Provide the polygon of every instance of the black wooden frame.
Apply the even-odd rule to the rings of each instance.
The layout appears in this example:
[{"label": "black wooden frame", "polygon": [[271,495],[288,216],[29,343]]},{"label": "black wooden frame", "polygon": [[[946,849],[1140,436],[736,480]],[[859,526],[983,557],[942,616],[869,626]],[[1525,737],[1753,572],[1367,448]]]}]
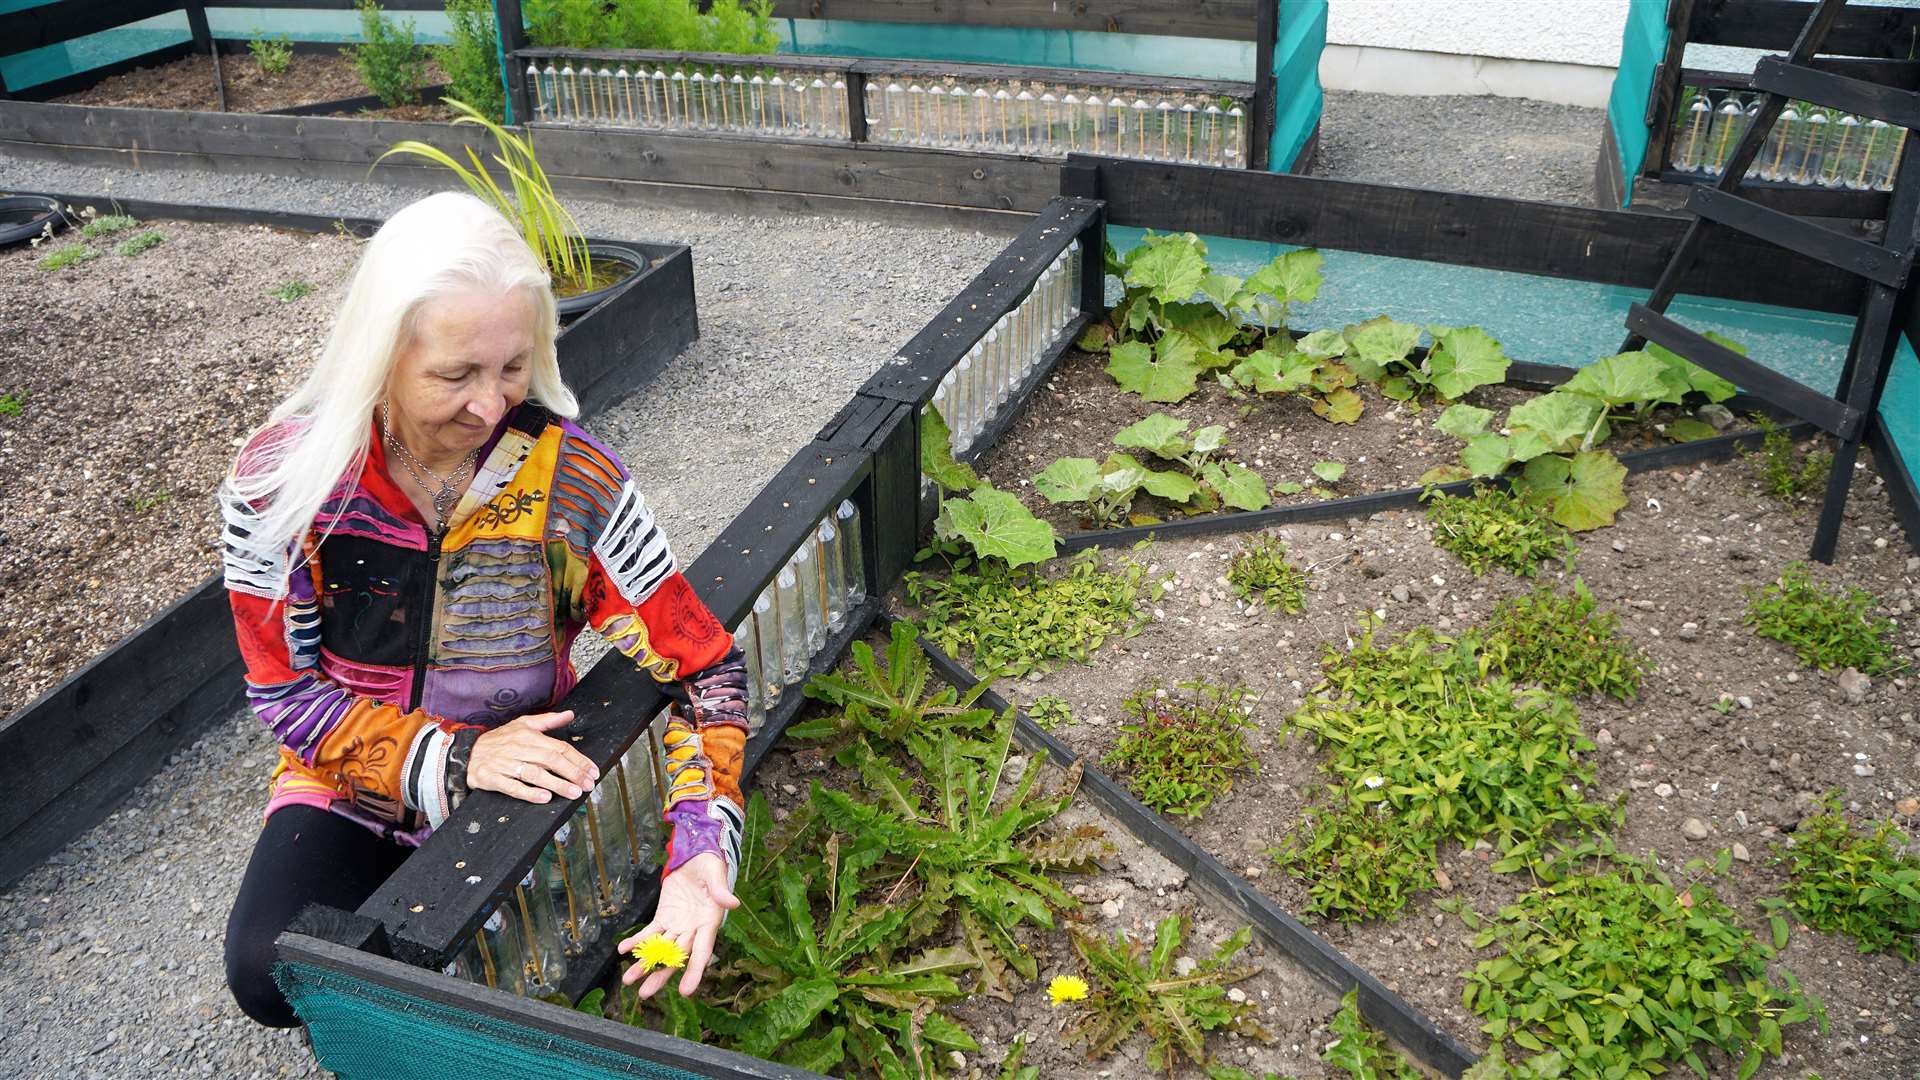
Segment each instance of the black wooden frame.
[{"label": "black wooden frame", "polygon": [[[216,574],[0,724],[0,886],[13,881],[102,819],[178,750],[243,701],[242,673],[224,587]],[[562,370],[587,416],[613,404],[642,386],[698,336],[689,247],[626,241],[655,261],[600,305],[562,330],[560,349]],[[381,224],[377,219],[250,210],[91,196],[57,195],[64,205],[107,207],[144,219],[268,225],[307,232],[343,231],[367,237]]]}]

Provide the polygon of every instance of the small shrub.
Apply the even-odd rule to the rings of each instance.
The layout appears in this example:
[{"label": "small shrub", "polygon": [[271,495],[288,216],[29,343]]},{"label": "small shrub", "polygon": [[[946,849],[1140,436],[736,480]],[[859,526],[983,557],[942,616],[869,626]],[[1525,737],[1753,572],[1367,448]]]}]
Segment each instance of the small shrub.
[{"label": "small shrub", "polygon": [[1050,731],[1072,724],[1074,720],[1069,703],[1063,698],[1057,695],[1042,695],[1029,704],[1025,711],[1028,717],[1043,730]]},{"label": "small shrub", "polygon": [[125,215],[108,215],[96,217],[81,227],[81,234],[84,239],[92,240],[113,235],[134,227],[139,223],[135,218]]},{"label": "small shrub", "polygon": [[1236,1003],[1229,998],[1226,987],[1258,974],[1257,966],[1230,964],[1235,955],[1251,941],[1250,929],[1244,928],[1224,941],[1187,975],[1175,977],[1175,965],[1187,928],[1187,918],[1177,913],[1160,921],[1151,944],[1119,932],[1110,943],[1075,926],[1072,930],[1075,947],[1085,962],[1093,989],[1083,1005],[1087,1015],[1069,1031],[1069,1041],[1086,1043],[1090,1060],[1108,1056],[1137,1028],[1151,1039],[1147,1062],[1153,1071],[1172,1076],[1178,1055],[1203,1068],[1210,1063],[1205,1044],[1206,1033],[1226,1028],[1242,1036],[1270,1042],[1273,1037],[1256,1023],[1257,1005],[1251,1001]]},{"label": "small shrub", "polygon": [[4,393],[0,393],[0,416],[10,417],[17,417],[23,414],[25,404],[30,395],[23,391],[11,391]]},{"label": "small shrub", "polygon": [[1505,490],[1481,486],[1470,498],[1436,493],[1430,495],[1427,515],[1435,545],[1461,559],[1477,576],[1492,567],[1501,567],[1520,577],[1535,577],[1543,563],[1557,558],[1570,570],[1578,548],[1565,529],[1553,521],[1545,510]]},{"label": "small shrub", "polygon": [[1560,594],[1545,586],[1527,595],[1502,601],[1496,608],[1480,651],[1483,665],[1515,681],[1537,683],[1552,692],[1562,694],[1602,694],[1630,701],[1653,666],[1640,649],[1617,635],[1618,617],[1612,610],[1601,611],[1583,581],[1575,580],[1572,594]]},{"label": "small shrub", "polygon": [[1882,674],[1906,666],[1895,661],[1887,639],[1893,629],[1893,621],[1870,614],[1880,604],[1873,595],[1857,587],[1828,591],[1812,579],[1804,563],[1794,563],[1785,568],[1775,583],[1760,590],[1749,590],[1749,608],[1744,619],[1759,635],[1792,646],[1804,664],[1822,670],[1851,667],[1870,675]]},{"label": "small shrub", "polygon": [[[1612,864],[1601,872],[1574,872],[1570,860],[1546,876],[1546,883],[1525,894],[1485,925],[1471,908],[1442,902],[1477,931],[1474,947],[1496,946],[1501,953],[1465,975],[1464,1006],[1488,1020],[1482,1029],[1492,1040],[1491,1055],[1527,1051],[1510,1064],[1514,1076],[1623,1076],[1667,1073],[1663,1063],[1683,1064],[1706,1077],[1703,1051],[1712,1046],[1739,1062],[1738,1076],[1751,1077],[1767,1055],[1781,1056],[1782,1027],[1816,1018],[1826,1030],[1825,1012],[1817,999],[1802,991],[1791,972],[1779,971],[1784,986],[1772,982],[1767,966],[1775,951],[1753,937],[1703,879],[1678,886],[1657,866],[1589,846],[1570,854],[1606,853]],[[1703,875],[1708,868],[1697,860],[1688,871]]]},{"label": "small shrub", "polygon": [[133,236],[115,246],[114,250],[115,254],[124,257],[136,257],[161,244],[165,238],[163,234],[156,230],[147,230]]},{"label": "small shrub", "polygon": [[921,609],[923,628],[928,637],[948,653],[970,652],[976,672],[1013,676],[1050,668],[1065,660],[1084,661],[1110,637],[1134,635],[1149,617],[1144,605],[1160,596],[1161,584],[1145,582],[1145,569],[1129,562],[1119,573],[1104,570],[1095,551],[1068,560],[1063,571],[1052,575],[1029,569],[1011,569],[994,559],[975,563],[963,558],[945,578],[910,572],[904,577],[909,601]]},{"label": "small shrub", "polygon": [[289,37],[284,34],[269,39],[256,29],[256,37],[248,41],[248,48],[261,72],[267,76],[277,76],[288,72],[293,54],[293,47]]},{"label": "small shrub", "polygon": [[1304,608],[1307,576],[1305,571],[1287,561],[1285,544],[1271,535],[1262,534],[1244,546],[1230,560],[1227,579],[1236,596],[1251,602],[1258,601],[1270,609],[1291,614],[1297,613]]},{"label": "small shrub", "polygon": [[70,243],[57,248],[39,260],[36,264],[41,271],[56,272],[100,257],[100,251],[88,245],[77,243]]},{"label": "small shrub", "polygon": [[529,38],[534,44],[547,47],[652,49],[747,54],[774,53],[780,39],[772,26],[772,0],[714,0],[704,14],[694,0],[618,0],[610,5],[600,0],[527,0],[524,9]]},{"label": "small shrub", "polygon": [[1854,939],[1860,952],[1892,951],[1910,961],[1916,960],[1920,933],[1920,858],[1898,850],[1909,840],[1890,820],[1871,826],[1871,832],[1858,832],[1835,793],[1823,798],[1821,812],[1802,821],[1788,845],[1775,845],[1774,864],[1785,867],[1791,879],[1786,892],[1786,902],[1800,919],[1818,930],[1842,933]]},{"label": "small shrub", "polygon": [[361,0],[357,7],[360,24],[360,43],[341,50],[354,64],[367,88],[389,108],[419,102],[419,90],[425,79],[427,57],[415,40],[415,23],[410,19],[398,24],[388,19],[374,0]]},{"label": "small shrub", "polygon": [[310,283],[296,277],[268,291],[269,296],[282,302],[294,302],[304,298],[315,291],[315,287]]},{"label": "small shrub", "polygon": [[505,98],[498,50],[497,29],[491,0],[448,0],[446,7],[451,40],[447,45],[433,47],[431,51],[448,77],[447,95],[465,102],[496,122],[504,122]]},{"label": "small shrub", "polygon": [[1182,683],[1170,692],[1156,682],[1129,696],[1123,707],[1139,721],[1122,727],[1120,740],[1103,761],[1120,767],[1120,775],[1137,798],[1159,812],[1195,817],[1216,798],[1230,791],[1236,773],[1258,771],[1258,761],[1246,744],[1245,732],[1255,727],[1248,718],[1243,687],[1223,687],[1198,680]]},{"label": "small shrub", "polygon": [[1329,1029],[1337,1038],[1325,1051],[1322,1060],[1357,1080],[1422,1080],[1423,1074],[1395,1052],[1379,1034],[1366,1024],[1359,1010],[1356,987],[1343,997],[1341,1007],[1329,1023]]},{"label": "small shrub", "polygon": [[1792,506],[1822,492],[1832,467],[1832,454],[1824,451],[1801,451],[1788,433],[1779,429],[1770,418],[1763,415],[1754,417],[1755,426],[1764,433],[1761,451],[1749,455],[1755,479],[1769,497]]}]

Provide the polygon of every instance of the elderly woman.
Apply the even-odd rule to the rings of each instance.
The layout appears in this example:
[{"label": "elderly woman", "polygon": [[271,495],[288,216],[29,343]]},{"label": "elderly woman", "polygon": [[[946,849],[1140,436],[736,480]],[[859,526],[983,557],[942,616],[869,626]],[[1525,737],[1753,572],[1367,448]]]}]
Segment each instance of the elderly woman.
[{"label": "elderly woman", "polygon": [[[229,918],[225,953],[229,987],[244,1012],[263,1025],[292,1026],[297,1020],[271,978],[272,942],[307,902],[355,909],[471,791],[489,790],[534,803],[579,798],[599,779],[595,765],[554,735],[573,715],[553,708],[575,683],[568,646],[587,624],[677,699],[666,736],[670,843],[657,914],[645,933],[665,933],[691,953],[680,990],[695,990],[732,894],[742,817],[737,771],[746,734],[744,667],[730,637],[681,576],[666,540],[617,457],[571,420],[579,409],[556,364],[556,312],[547,271],[507,221],[468,194],[434,194],[400,211],[370,240],[314,371],[245,445],[222,489],[224,565],[251,707],[281,745],[261,830]],[[667,981],[658,971],[641,988],[650,995]]]}]

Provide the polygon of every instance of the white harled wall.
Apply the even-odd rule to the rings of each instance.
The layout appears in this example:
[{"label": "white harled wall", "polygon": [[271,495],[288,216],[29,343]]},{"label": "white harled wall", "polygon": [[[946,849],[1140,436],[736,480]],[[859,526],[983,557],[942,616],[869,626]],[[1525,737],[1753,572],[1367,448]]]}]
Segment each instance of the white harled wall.
[{"label": "white harled wall", "polygon": [[1630,0],[1386,0],[1329,0],[1327,44],[1319,70],[1327,89],[1409,94],[1483,94],[1530,98],[1591,107],[1605,106],[1617,63]]}]

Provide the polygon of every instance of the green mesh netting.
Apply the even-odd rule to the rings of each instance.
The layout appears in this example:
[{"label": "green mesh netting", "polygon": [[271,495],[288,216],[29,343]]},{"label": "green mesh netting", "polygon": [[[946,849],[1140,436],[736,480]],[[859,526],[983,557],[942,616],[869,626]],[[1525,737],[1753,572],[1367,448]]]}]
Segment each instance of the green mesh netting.
[{"label": "green mesh netting", "polygon": [[274,976],[308,1030],[320,1064],[345,1080],[443,1080],[454,1075],[466,1080],[524,1080],[529,1077],[587,1079],[644,1077],[650,1080],[691,1080],[721,1074],[710,1070],[696,1073],[404,994],[339,971],[298,963],[277,964]]}]

